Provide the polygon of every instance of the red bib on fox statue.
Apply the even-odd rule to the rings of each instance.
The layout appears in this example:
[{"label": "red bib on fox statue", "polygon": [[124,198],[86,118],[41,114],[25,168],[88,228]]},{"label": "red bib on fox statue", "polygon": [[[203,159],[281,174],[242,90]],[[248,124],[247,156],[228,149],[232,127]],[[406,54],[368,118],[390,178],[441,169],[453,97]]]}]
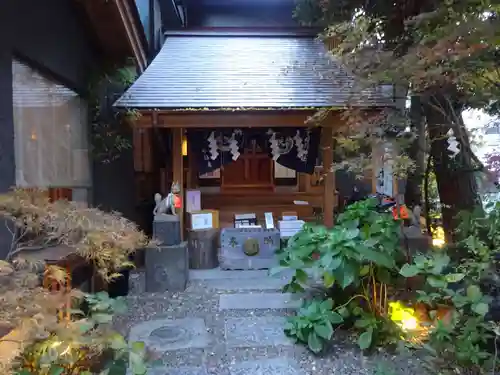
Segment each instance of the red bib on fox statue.
[{"label": "red bib on fox statue", "polygon": [[174,208],[177,209],[181,209],[182,207],[182,198],[178,195],[174,195]]}]

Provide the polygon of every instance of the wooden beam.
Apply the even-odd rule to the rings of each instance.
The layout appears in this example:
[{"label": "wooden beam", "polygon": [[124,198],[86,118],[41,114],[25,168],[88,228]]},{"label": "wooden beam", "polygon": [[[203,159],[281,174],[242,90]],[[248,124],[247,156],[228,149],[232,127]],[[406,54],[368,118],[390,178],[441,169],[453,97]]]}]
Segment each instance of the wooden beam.
[{"label": "wooden beam", "polygon": [[[319,123],[306,123],[309,117],[315,113],[315,110],[281,110],[273,111],[255,110],[253,111],[189,111],[185,112],[177,111],[156,111],[158,114],[158,123],[154,126],[165,128],[226,128],[243,127],[256,128],[279,127],[309,127],[317,125],[320,126],[338,126],[342,124],[341,112],[332,112]],[[152,122],[151,111],[143,111],[138,119],[134,121],[133,127],[147,128],[152,127]]]},{"label": "wooden beam", "polygon": [[182,198],[182,207],[179,214],[181,220],[180,224],[181,228],[181,241],[184,237],[184,206],[185,202],[184,191],[185,193],[184,184],[184,175],[183,164],[182,145],[184,129],[180,128],[176,128],[172,130],[173,139],[172,152],[172,161],[173,181],[178,182],[181,189],[180,194]]},{"label": "wooden beam", "polygon": [[330,170],[333,163],[333,132],[331,127],[327,127],[322,129],[321,139],[323,148],[323,163],[325,176],[324,183],[323,212],[324,225],[329,228],[333,227],[334,223],[335,188],[335,175],[333,171]]},{"label": "wooden beam", "polygon": [[147,65],[147,57],[145,47],[141,41],[141,37],[138,29],[136,20],[135,20],[132,12],[131,5],[129,0],[114,0],[114,3],[116,6],[125,29],[126,35],[138,67],[141,73],[146,69]]}]

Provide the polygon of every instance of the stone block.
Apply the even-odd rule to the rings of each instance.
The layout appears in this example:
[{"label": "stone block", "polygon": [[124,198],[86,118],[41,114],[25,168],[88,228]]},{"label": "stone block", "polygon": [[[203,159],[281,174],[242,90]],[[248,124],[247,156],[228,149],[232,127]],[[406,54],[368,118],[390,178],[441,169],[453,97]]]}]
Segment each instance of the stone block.
[{"label": "stone block", "polygon": [[153,239],[157,241],[159,245],[169,246],[176,245],[181,243],[181,232],[180,217],[175,215],[159,215],[154,218],[153,224]]},{"label": "stone block", "polygon": [[275,359],[268,359],[256,360],[240,362],[230,366],[230,375],[305,375],[305,373],[299,366],[295,360],[288,358],[277,358]]},{"label": "stone block", "polygon": [[267,316],[265,317],[227,318],[225,322],[225,329],[226,345],[233,348],[240,347],[258,347],[282,345],[293,345],[293,340],[289,339],[284,333],[283,328],[287,318],[274,316]]},{"label": "stone block", "polygon": [[187,247],[187,243],[184,242],[180,244],[171,246],[160,246],[147,249],[145,255],[146,292],[150,292],[185,291],[189,273],[189,257]]},{"label": "stone block", "polygon": [[289,293],[240,293],[236,294],[224,294],[219,296],[219,310],[244,309],[292,309],[300,307],[301,303],[301,296]]},{"label": "stone block", "polygon": [[[278,229],[250,228],[224,228],[221,232],[220,242],[221,244],[220,265],[222,269],[264,269],[272,267],[276,264],[275,259],[275,251],[280,248],[280,235]],[[244,243],[249,240],[255,241],[258,245],[257,253],[253,255],[247,255],[244,251]]]},{"label": "stone block", "polygon": [[142,322],[132,327],[130,331],[129,341],[143,341],[149,347],[158,352],[164,352],[174,350],[194,348],[206,348],[211,342],[204,320],[200,318],[186,318],[182,319],[161,319]]},{"label": "stone block", "polygon": [[278,266],[279,262],[275,256],[270,257],[254,256],[248,256],[240,250],[235,251],[232,249],[225,248],[221,248],[220,253],[219,260],[220,268],[224,270],[267,270]]},{"label": "stone block", "polygon": [[[280,290],[287,284],[288,280],[264,276],[263,278],[247,279],[249,278],[233,279],[221,279],[209,280],[205,283],[210,287],[219,290],[276,290],[276,291]],[[247,271],[238,271],[241,272],[249,272]]]}]

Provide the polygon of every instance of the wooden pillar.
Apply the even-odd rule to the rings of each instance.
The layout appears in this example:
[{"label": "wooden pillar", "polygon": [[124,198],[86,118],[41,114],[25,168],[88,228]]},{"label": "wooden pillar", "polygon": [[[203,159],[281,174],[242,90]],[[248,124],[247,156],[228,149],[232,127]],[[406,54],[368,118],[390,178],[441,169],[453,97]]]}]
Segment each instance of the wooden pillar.
[{"label": "wooden pillar", "polygon": [[375,144],[373,143],[372,142],[372,146],[371,167],[371,176],[372,194],[376,194],[377,190],[377,181],[378,177],[377,175],[379,171],[379,153],[377,148]]},{"label": "wooden pillar", "polygon": [[335,175],[333,171],[330,170],[333,163],[333,131],[331,127],[322,127],[321,140],[323,156],[323,164],[325,176],[324,181],[323,213],[324,225],[327,227],[333,227],[334,223],[334,215],[333,215],[335,196]]},{"label": "wooden pillar", "polygon": [[182,207],[179,214],[180,218],[181,236],[181,240],[185,239],[184,238],[184,211],[185,199],[184,195],[185,189],[184,189],[183,156],[182,150],[183,134],[184,132],[182,128],[172,128],[172,137],[173,141],[172,150],[172,161],[173,181],[178,182],[181,189],[180,195],[182,199]]},{"label": "wooden pillar", "polygon": [[311,177],[309,174],[303,173],[297,173],[297,177],[298,181],[299,192],[309,192],[311,185]]},{"label": "wooden pillar", "polygon": [[189,183],[188,188],[194,189],[198,188],[198,166],[196,156],[197,156],[197,152],[191,141],[190,143],[188,139],[188,179]]}]

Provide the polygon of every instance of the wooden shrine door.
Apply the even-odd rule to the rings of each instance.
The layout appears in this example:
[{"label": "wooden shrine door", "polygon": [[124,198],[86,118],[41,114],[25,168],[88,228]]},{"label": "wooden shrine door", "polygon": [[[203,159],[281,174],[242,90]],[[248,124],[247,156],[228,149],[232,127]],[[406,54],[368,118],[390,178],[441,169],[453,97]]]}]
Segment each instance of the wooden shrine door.
[{"label": "wooden shrine door", "polygon": [[227,164],[221,168],[221,184],[223,189],[253,188],[262,189],[274,189],[274,175],[273,162],[267,153],[260,149],[255,140],[252,140],[248,146],[236,161]]}]

